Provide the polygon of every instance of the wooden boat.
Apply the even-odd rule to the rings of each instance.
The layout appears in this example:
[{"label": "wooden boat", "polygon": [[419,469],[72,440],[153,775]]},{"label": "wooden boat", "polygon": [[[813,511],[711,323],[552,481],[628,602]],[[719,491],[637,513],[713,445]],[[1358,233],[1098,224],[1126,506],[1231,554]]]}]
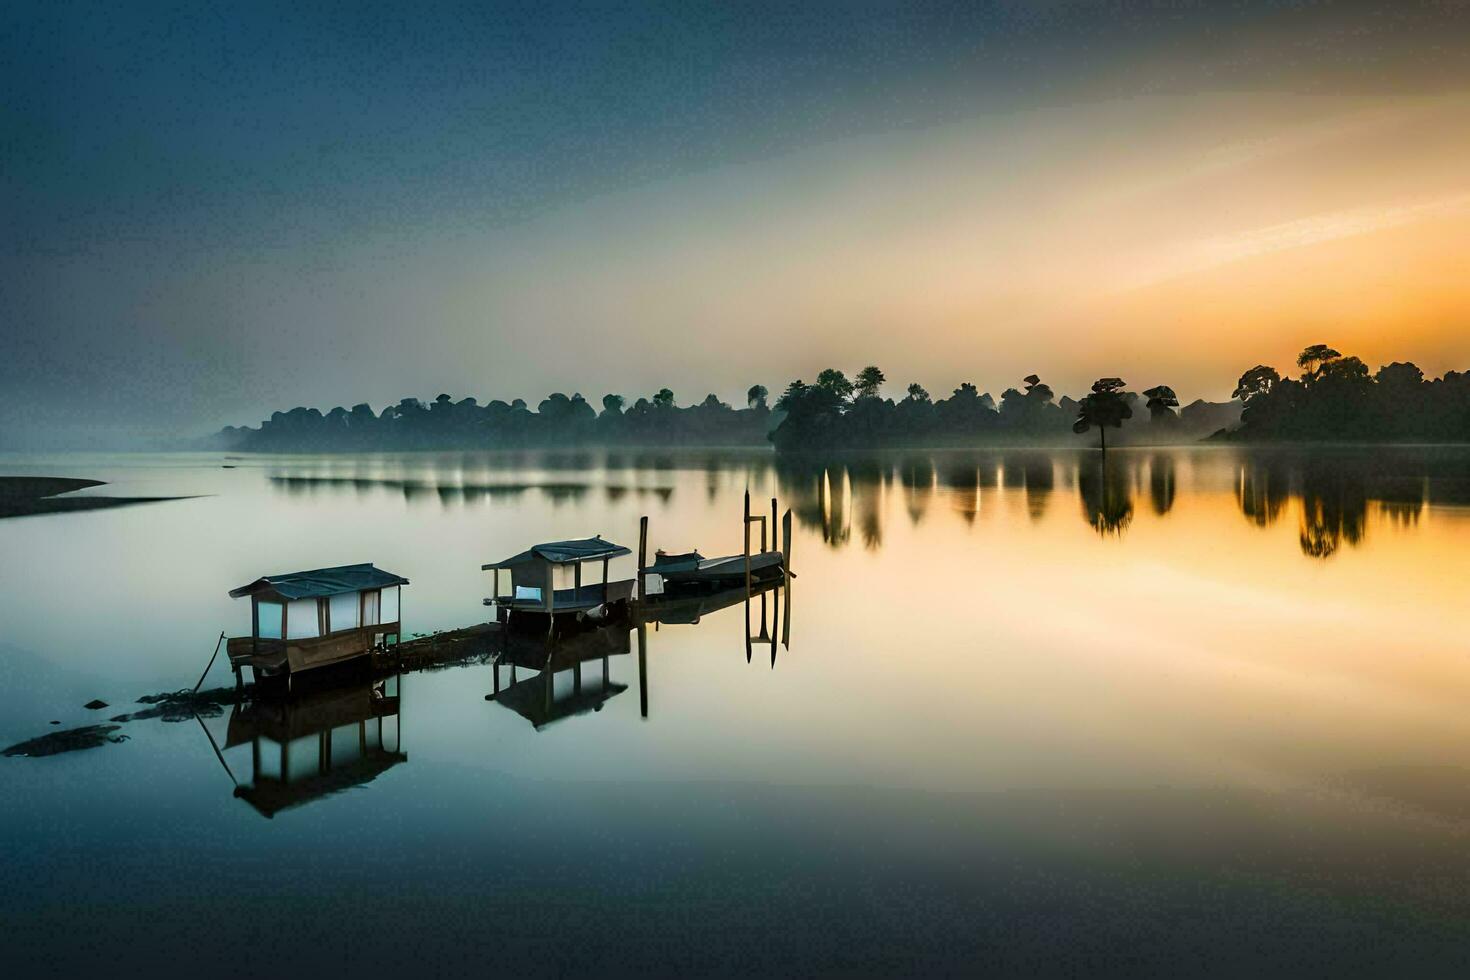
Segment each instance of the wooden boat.
[{"label": "wooden boat", "polygon": [[243,667],[250,667],[257,683],[370,657],[374,650],[398,645],[401,633],[401,586],[409,584],[408,579],[366,563],[267,576],[229,592],[231,598],[251,598],[252,634],[228,639],[227,652],[239,685]]},{"label": "wooden boat", "polygon": [[[553,626],[557,615],[571,616],[578,620],[588,617],[599,618],[606,616],[617,606],[625,606],[632,599],[633,579],[609,581],[610,561],[631,554],[630,549],[605,540],[600,535],[589,538],[543,543],[503,560],[482,565],[482,570],[493,572],[492,595],[484,603],[496,606],[498,616],[509,622],[511,615],[545,617]],[[589,563],[601,563],[601,582],[588,584],[583,583],[583,566]],[[501,571],[508,572],[502,589]]]},{"label": "wooden boat", "polygon": [[[679,554],[669,554],[659,550],[652,565],[647,568],[646,574],[659,578],[647,580],[645,594],[653,595],[683,591],[716,590],[739,584],[743,586],[746,574],[746,557],[742,554],[707,559],[697,551]],[[784,565],[783,554],[779,551],[766,551],[749,555],[749,570],[752,583],[773,580],[781,577]]]}]

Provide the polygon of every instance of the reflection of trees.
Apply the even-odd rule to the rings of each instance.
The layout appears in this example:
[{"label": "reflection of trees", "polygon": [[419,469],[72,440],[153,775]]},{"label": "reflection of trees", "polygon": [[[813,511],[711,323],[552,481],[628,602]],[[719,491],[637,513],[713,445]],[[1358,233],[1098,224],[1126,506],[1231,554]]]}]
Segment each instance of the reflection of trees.
[{"label": "reflection of trees", "polygon": [[1236,499],[1243,515],[1258,527],[1267,527],[1278,519],[1289,497],[1290,480],[1288,474],[1276,463],[1265,464],[1256,460],[1248,460],[1243,465],[1236,481]]},{"label": "reflection of trees", "polygon": [[1154,513],[1161,516],[1166,515],[1172,507],[1175,499],[1176,487],[1175,461],[1172,454],[1160,453],[1151,456],[1149,462],[1149,482],[1150,500]]},{"label": "reflection of trees", "polygon": [[1302,552],[1310,557],[1327,558],[1334,554],[1345,540],[1351,547],[1361,543],[1365,532],[1367,502],[1361,481],[1340,470],[1321,467],[1310,467],[1303,472],[1302,495],[1302,512],[1299,535]]},{"label": "reflection of trees", "polygon": [[829,467],[821,463],[798,461],[778,463],[777,472],[778,482],[784,496],[789,500],[793,516],[800,526],[821,531],[824,542],[837,548],[849,541],[850,533],[844,497],[845,470],[838,466]]},{"label": "reflection of trees", "polygon": [[979,505],[979,474],[973,461],[947,463],[941,475],[941,480],[945,488],[950,491],[950,500],[955,511],[969,524],[973,524]]},{"label": "reflection of trees", "polygon": [[1034,522],[1043,516],[1055,482],[1052,458],[1050,454],[1027,451],[1007,453],[1000,460],[1001,481],[1007,490],[1023,492],[1028,518]]},{"label": "reflection of trees", "polygon": [[1033,521],[1039,520],[1044,514],[1051,495],[1054,489],[1054,473],[1052,461],[1048,458],[1041,458],[1027,465],[1025,472],[1025,491],[1028,516]]},{"label": "reflection of trees", "polygon": [[872,550],[882,546],[882,510],[883,488],[891,474],[888,466],[875,461],[865,460],[849,465],[848,472],[851,494],[851,507],[865,548]]},{"label": "reflection of trees", "polygon": [[1404,478],[1386,477],[1374,481],[1371,494],[1377,504],[1378,511],[1391,523],[1400,527],[1416,525],[1424,508],[1425,482],[1421,476]]},{"label": "reflection of trees", "polygon": [[1132,484],[1126,471],[1105,459],[1100,459],[1094,463],[1084,463],[1078,471],[1078,485],[1084,516],[1099,534],[1121,534],[1131,521],[1133,514]]},{"label": "reflection of trees", "polygon": [[910,457],[901,461],[899,468],[899,479],[904,489],[905,503],[912,522],[915,526],[922,520],[929,507],[933,494],[935,479],[935,470],[932,460],[928,457]]}]

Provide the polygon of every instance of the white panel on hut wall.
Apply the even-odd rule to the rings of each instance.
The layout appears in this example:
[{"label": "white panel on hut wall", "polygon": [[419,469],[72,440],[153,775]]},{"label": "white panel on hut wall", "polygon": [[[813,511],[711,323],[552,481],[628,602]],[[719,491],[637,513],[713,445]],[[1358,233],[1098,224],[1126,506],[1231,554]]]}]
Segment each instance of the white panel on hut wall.
[{"label": "white panel on hut wall", "polygon": [[257,617],[258,621],[257,634],[260,638],[281,639],[281,621],[282,605],[274,602],[259,602],[257,608]]},{"label": "white panel on hut wall", "polygon": [[380,593],[380,622],[385,623],[397,622],[399,618],[399,587],[395,586],[382,589]]},{"label": "white panel on hut wall", "polygon": [[375,625],[380,624],[378,595],[377,591],[362,592],[363,600],[362,606],[363,610],[362,621],[363,626]]},{"label": "white panel on hut wall", "polygon": [[576,566],[567,565],[563,566],[553,566],[553,588],[557,590],[568,590],[574,588],[575,582]]},{"label": "white panel on hut wall", "polygon": [[298,639],[313,638],[320,635],[317,611],[317,599],[307,599],[293,600],[289,603],[287,611],[287,639]]},{"label": "white panel on hut wall", "polygon": [[359,593],[354,592],[332,596],[329,601],[329,629],[334,632],[342,630],[355,628],[359,625],[358,621],[359,611]]}]

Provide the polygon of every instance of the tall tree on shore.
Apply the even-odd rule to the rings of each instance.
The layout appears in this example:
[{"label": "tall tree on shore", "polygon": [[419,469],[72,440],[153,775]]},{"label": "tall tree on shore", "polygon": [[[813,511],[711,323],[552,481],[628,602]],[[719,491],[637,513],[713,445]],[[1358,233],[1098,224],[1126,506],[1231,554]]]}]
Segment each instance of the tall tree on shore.
[{"label": "tall tree on shore", "polygon": [[886,382],[886,376],[876,365],[871,365],[862,369],[857,376],[855,386],[858,398],[866,398],[877,397],[882,385]]},{"label": "tall tree on shore", "polygon": [[1247,401],[1258,395],[1269,395],[1281,380],[1279,372],[1274,368],[1264,365],[1257,365],[1242,374],[1232,394],[1233,398]]},{"label": "tall tree on shore", "polygon": [[1303,378],[1304,382],[1310,383],[1316,380],[1326,365],[1340,357],[1341,353],[1325,344],[1315,344],[1305,348],[1298,356],[1296,365],[1304,371]]},{"label": "tall tree on shore", "polygon": [[845,402],[852,396],[855,386],[845,375],[842,371],[833,368],[823,369],[817,377],[816,386],[833,396],[841,402]]},{"label": "tall tree on shore", "polygon": [[747,392],[747,406],[752,409],[760,410],[764,410],[768,408],[768,400],[769,392],[765,385],[755,384],[750,387]]},{"label": "tall tree on shore", "polygon": [[1097,427],[1100,435],[1100,449],[1105,452],[1106,448],[1105,430],[1109,427],[1121,428],[1123,421],[1132,417],[1132,410],[1122,393],[1125,382],[1118,378],[1102,378],[1093,384],[1091,393],[1083,398],[1079,404],[1079,416],[1073,427],[1074,433],[1083,434],[1093,427]]}]

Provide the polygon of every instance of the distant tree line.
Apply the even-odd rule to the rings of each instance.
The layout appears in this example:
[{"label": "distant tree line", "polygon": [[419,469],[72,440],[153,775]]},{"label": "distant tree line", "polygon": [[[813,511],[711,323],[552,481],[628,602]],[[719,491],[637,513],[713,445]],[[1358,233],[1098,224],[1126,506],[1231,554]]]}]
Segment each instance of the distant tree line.
[{"label": "distant tree line", "polygon": [[1261,364],[1241,375],[1231,403],[1195,402],[1182,408],[1174,389],[1162,384],[1134,393],[1120,377],[1100,378],[1081,398],[1060,397],[1034,373],[996,399],[967,381],[937,401],[919,383],[909,383],[902,398],[884,397],[885,372],[870,364],[850,379],[836,367],[821,371],[812,383],[794,379],[771,406],[767,389],[759,383],[748,389],[746,407],[737,409],[711,394],[695,405],[680,408],[668,387],[628,404],[623,395],[607,394],[596,408],[580,394],[552,393],[533,409],[523,400],[480,402],[441,394],[430,404],[409,397],[376,413],[367,403],[323,412],[305,406],[274,414],[258,428],[225,427],[213,443],[233,450],[294,451],[528,447],[575,445],[730,446],[774,444],[779,451],[808,452],[899,447],[1073,443],[1095,430],[1098,447],[1118,442],[1142,445],[1188,442],[1212,435],[1242,441],[1470,442],[1470,373],[1451,372],[1430,381],[1413,363],[1393,362],[1372,373],[1361,359],[1317,343],[1297,357],[1298,379]]},{"label": "distant tree line", "polygon": [[1298,378],[1284,377],[1273,367],[1259,364],[1242,374],[1233,395],[1243,401],[1241,425],[1227,437],[1242,441],[1464,442],[1470,439],[1470,373],[1450,371],[1440,378],[1427,380],[1423,371],[1411,362],[1392,362],[1372,372],[1358,356],[1346,356],[1324,343],[1307,347],[1297,358]]},{"label": "distant tree line", "polygon": [[1053,389],[1034,374],[1025,377],[1020,388],[1006,388],[999,401],[967,381],[937,402],[919,383],[908,384],[904,397],[897,400],[880,395],[887,378],[878,366],[867,366],[851,380],[841,370],[826,368],[811,385],[801,380],[792,381],[774,404],[785,417],[771,435],[778,450],[798,451],[906,446],[964,445],[979,442],[1047,443],[1075,441],[1075,435],[1098,429],[1100,444],[1106,446],[1106,429],[1121,429],[1128,420],[1138,418],[1124,441],[1155,444],[1196,440],[1235,422],[1236,406],[1198,401],[1182,410],[1174,390],[1162,384],[1138,393],[1125,390],[1125,382],[1117,378],[1101,378],[1083,398],[1056,397]]},{"label": "distant tree line", "polygon": [[772,407],[765,385],[750,386],[745,408],[735,408],[711,394],[695,405],[680,408],[668,387],[629,405],[622,395],[605,394],[599,411],[580,394],[552,393],[533,409],[524,400],[479,402],[471,396],[457,400],[443,393],[430,403],[408,397],[377,412],[367,403],[326,411],[304,407],[274,413],[257,428],[227,426],[210,442],[217,447],[243,451],[330,451],[456,448],[525,448],[578,445],[732,446],[773,444],[784,452],[917,446],[970,445],[989,442],[1040,443],[1076,441],[1076,434],[1096,427],[1101,435],[1137,416],[1142,420],[1127,431],[1124,441],[1158,443],[1196,440],[1236,421],[1236,406],[1197,402],[1181,410],[1172,388],[1159,385],[1140,394],[1125,390],[1121,379],[1101,379],[1083,399],[1055,398],[1053,391],[1035,375],[1004,391],[999,402],[965,382],[947,398],[934,401],[922,386],[913,382],[899,401],[881,396],[886,377],[877,366],[868,366],[850,380],[835,367],[822,371],[813,385],[794,380]]},{"label": "distant tree line", "polygon": [[749,388],[747,407],[738,410],[711,394],[694,406],[677,407],[674,393],[666,387],[629,405],[622,395],[604,395],[599,412],[579,394],[552,393],[532,410],[524,400],[494,400],[482,405],[473,396],[455,400],[445,393],[428,403],[407,397],[377,413],[366,403],[347,409],[338,406],[327,412],[303,407],[275,413],[258,428],[226,426],[214,441],[225,448],[250,451],[317,451],[458,448],[508,448],[592,444],[669,445],[764,445],[773,420],[765,387],[758,385]]}]

